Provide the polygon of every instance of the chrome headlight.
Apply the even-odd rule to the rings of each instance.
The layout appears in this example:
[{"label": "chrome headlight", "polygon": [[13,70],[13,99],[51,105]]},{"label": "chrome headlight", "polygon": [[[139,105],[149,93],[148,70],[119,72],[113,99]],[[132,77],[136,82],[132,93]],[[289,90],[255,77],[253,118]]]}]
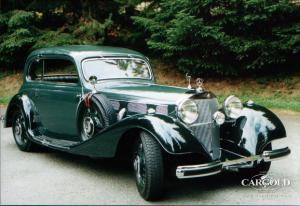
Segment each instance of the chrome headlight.
[{"label": "chrome headlight", "polygon": [[213,118],[218,125],[222,125],[225,121],[225,116],[222,112],[218,111],[213,114]]},{"label": "chrome headlight", "polygon": [[243,107],[243,105],[240,99],[233,95],[232,95],[228,97],[224,100],[223,109],[226,115],[231,118],[236,119],[239,117],[242,111]]},{"label": "chrome headlight", "polygon": [[190,124],[194,123],[197,119],[199,115],[198,112],[198,108],[196,104],[193,100],[192,100],[189,99],[184,101],[179,105],[178,110],[178,117],[184,122],[188,124]]}]

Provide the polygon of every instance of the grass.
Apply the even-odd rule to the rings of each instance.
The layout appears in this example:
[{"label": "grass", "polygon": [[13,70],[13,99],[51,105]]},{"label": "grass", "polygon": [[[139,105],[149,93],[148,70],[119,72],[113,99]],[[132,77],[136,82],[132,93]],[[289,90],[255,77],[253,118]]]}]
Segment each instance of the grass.
[{"label": "grass", "polygon": [[5,97],[0,97],[0,104],[6,105],[7,104],[8,104],[11,98],[11,96],[3,96]]},{"label": "grass", "polygon": [[13,95],[17,93],[22,83],[22,74],[20,73],[0,73],[0,105],[7,105]]},{"label": "grass", "polygon": [[[300,112],[300,98],[287,98],[289,99],[282,97],[275,97],[271,95],[267,97],[257,96],[254,94],[243,95],[235,94],[244,101],[251,100],[252,100],[256,103],[264,106],[268,108],[271,108],[289,110],[299,112]],[[219,102],[223,102],[223,100],[227,97],[223,95],[219,95]]]},{"label": "grass", "polygon": [[[219,102],[223,102],[226,97],[232,94],[236,95],[244,101],[251,100],[266,107],[274,109],[280,109],[300,112],[300,76],[276,76],[253,79],[249,78],[228,78],[224,79],[216,78],[205,78],[204,86],[208,90],[212,91],[217,95]],[[158,61],[152,62],[156,79],[159,84],[186,87],[185,75],[175,71],[175,69],[169,67],[169,66]],[[22,73],[0,73],[0,105],[7,105],[12,96],[17,93],[22,83]],[[194,77],[192,83],[196,82]]]}]

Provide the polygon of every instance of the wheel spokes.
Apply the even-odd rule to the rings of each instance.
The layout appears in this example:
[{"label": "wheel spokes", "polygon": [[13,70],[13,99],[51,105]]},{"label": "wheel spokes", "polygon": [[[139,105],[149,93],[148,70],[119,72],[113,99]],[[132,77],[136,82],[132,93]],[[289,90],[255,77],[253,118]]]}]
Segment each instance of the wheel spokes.
[{"label": "wheel spokes", "polygon": [[105,124],[104,123],[102,118],[100,114],[95,107],[91,106],[92,107],[88,108],[83,116],[83,119],[81,124],[82,126],[82,130],[81,132],[82,136],[82,140],[84,141],[91,138],[97,133],[101,131],[104,127]]},{"label": "wheel spokes", "polygon": [[141,187],[144,187],[145,185],[145,162],[144,151],[142,143],[141,142],[138,146],[136,154],[134,161],[134,168],[136,176],[137,182]]},{"label": "wheel spokes", "polygon": [[26,130],[25,121],[24,123],[24,118],[20,115],[19,115],[16,120],[15,122],[14,129],[14,133],[16,140],[19,143],[17,144],[23,145],[27,143]]}]

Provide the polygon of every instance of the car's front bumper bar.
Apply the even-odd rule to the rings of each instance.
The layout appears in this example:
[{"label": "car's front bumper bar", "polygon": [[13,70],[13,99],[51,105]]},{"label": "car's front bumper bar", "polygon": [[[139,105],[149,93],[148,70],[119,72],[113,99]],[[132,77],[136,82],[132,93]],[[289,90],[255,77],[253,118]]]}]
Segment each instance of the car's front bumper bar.
[{"label": "car's front bumper bar", "polygon": [[261,154],[232,160],[227,160],[222,162],[220,161],[215,161],[210,163],[195,165],[178,166],[176,170],[176,175],[178,179],[190,178],[201,177],[213,175],[219,173],[224,169],[233,166],[238,166],[239,164],[243,164],[252,163],[256,161],[262,161],[262,160],[266,162],[272,161],[286,156],[290,154],[290,150],[287,146],[286,148],[278,149],[270,151],[265,151]]}]

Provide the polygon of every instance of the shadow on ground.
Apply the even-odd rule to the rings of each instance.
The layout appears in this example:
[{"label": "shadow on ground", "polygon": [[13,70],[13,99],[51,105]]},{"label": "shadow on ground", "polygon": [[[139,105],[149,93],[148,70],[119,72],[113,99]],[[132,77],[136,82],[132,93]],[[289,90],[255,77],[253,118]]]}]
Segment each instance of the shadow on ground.
[{"label": "shadow on ground", "polygon": [[[197,196],[197,198],[205,197],[207,194],[211,194],[214,190],[216,191],[238,187],[242,189],[241,184],[241,178],[238,173],[232,172],[224,172],[214,176],[192,179],[179,180],[174,177],[166,176],[165,181],[165,194],[163,200],[173,199],[171,201],[178,199],[187,198],[187,196]],[[85,172],[90,173],[96,176],[101,177],[104,175],[108,174],[117,178],[115,179],[128,179],[132,178],[132,182],[134,179],[132,168],[130,164],[119,159],[114,158],[112,159],[94,159],[62,152],[58,152],[47,148],[48,149],[36,151],[39,153],[44,153],[48,154],[44,157],[57,161],[66,166],[74,167],[74,171],[78,167]]]}]

